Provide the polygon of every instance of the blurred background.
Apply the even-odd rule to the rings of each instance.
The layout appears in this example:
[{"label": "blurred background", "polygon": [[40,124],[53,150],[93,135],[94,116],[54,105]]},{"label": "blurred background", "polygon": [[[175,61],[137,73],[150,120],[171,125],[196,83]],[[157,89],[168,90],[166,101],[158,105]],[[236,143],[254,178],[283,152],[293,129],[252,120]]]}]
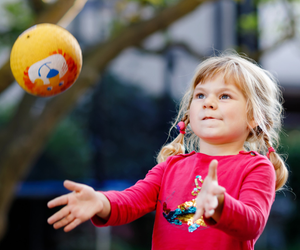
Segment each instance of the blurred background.
[{"label": "blurred background", "polygon": [[[150,249],[154,214],[149,214],[127,225],[117,227],[97,228],[88,221],[69,233],[53,229],[46,221],[57,209],[47,209],[47,201],[68,191],[63,188],[63,180],[69,179],[90,185],[97,190],[123,190],[141,178],[156,164],[155,157],[162,145],[166,142],[171,121],[175,117],[179,101],[187,88],[198,64],[207,57],[229,49],[233,49],[250,57],[275,75],[281,85],[283,93],[285,114],[281,145],[278,150],[285,157],[290,173],[286,191],[278,192],[265,230],[255,246],[257,250],[277,249],[300,250],[300,205],[299,201],[300,155],[300,37],[300,1],[296,0],[132,0],[0,0],[0,250],[21,248],[25,250],[93,250]],[[14,80],[9,65],[9,56],[13,43],[24,30],[37,23],[55,23],[69,30],[77,39],[83,51],[83,67],[79,79],[69,90],[60,95],[50,98],[38,98],[25,93]]]}]

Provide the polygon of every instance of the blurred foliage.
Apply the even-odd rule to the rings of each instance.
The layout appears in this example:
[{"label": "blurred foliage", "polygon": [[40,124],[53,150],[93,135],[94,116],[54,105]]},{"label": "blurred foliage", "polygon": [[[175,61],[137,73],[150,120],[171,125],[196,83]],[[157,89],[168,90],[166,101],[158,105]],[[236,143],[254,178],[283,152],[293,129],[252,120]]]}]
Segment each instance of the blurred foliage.
[{"label": "blurred foliage", "polygon": [[253,13],[245,14],[241,15],[238,24],[240,32],[245,33],[251,32],[252,33],[256,33],[258,29],[258,20],[257,13],[255,12],[251,12]]},{"label": "blurred foliage", "polygon": [[2,25],[0,32],[0,44],[3,45],[11,46],[13,43],[22,32],[34,24],[35,15],[32,10],[28,5],[27,1],[19,0],[12,2],[4,3],[3,6],[5,14],[1,17],[5,21],[5,25]]},{"label": "blurred foliage", "polygon": [[90,168],[92,159],[91,146],[85,133],[85,129],[80,126],[80,121],[74,115],[70,115],[57,125],[51,137],[42,154],[27,178],[28,181],[52,180],[50,179],[59,180],[63,180],[67,178],[81,180],[90,177]]},{"label": "blurred foliage", "polygon": [[295,207],[292,209],[291,214],[286,214],[285,217],[288,218],[281,223],[284,234],[286,238],[286,242],[288,247],[287,249],[293,250],[300,249],[300,242],[299,240],[300,230],[298,225],[300,224],[300,216],[298,212],[296,212],[300,210],[300,205],[299,198],[296,194],[300,194],[300,170],[299,166],[300,158],[300,127],[291,130],[287,130],[285,135],[281,136],[281,149],[280,151],[286,159],[286,163],[288,167],[289,171],[289,178],[287,184],[287,191],[283,191],[290,200]]},{"label": "blurred foliage", "polygon": [[113,36],[121,31],[125,26],[134,24],[140,22],[140,21],[149,19],[155,16],[156,13],[166,7],[172,5],[179,0],[121,0],[116,2],[115,10],[116,12],[116,16],[112,22],[111,33]]},{"label": "blurred foliage", "polygon": [[292,189],[293,193],[300,194],[300,167],[299,169],[300,156],[299,151],[300,153],[300,128],[296,129],[293,129],[286,132],[286,136],[282,136],[281,143],[282,147],[281,151],[285,157],[286,158],[286,162],[289,168],[290,174],[288,184]]},{"label": "blurred foliage", "polygon": [[13,105],[6,105],[3,107],[1,107],[0,112],[0,128],[5,126],[6,125],[7,125],[16,109],[16,105],[15,104]]},{"label": "blurred foliage", "polygon": [[97,178],[101,180],[106,179],[128,179],[134,181],[144,177],[147,171],[155,165],[155,155],[166,139],[170,121],[173,117],[174,103],[169,96],[155,97],[151,96],[140,89],[128,84],[121,84],[119,79],[108,73],[103,76],[102,81],[95,90],[92,101],[91,111],[89,117],[89,128],[95,152],[95,169]]}]

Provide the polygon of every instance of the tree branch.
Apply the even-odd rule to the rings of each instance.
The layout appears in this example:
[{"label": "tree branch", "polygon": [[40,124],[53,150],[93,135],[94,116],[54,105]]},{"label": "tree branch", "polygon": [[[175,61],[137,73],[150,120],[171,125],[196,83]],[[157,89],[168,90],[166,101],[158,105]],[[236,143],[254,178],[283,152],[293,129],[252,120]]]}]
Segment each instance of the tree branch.
[{"label": "tree branch", "polygon": [[262,57],[264,54],[269,53],[269,52],[274,50],[280,46],[286,41],[295,38],[296,32],[296,18],[293,7],[292,8],[291,3],[289,3],[285,0],[282,0],[284,8],[286,12],[286,15],[288,19],[288,24],[286,30],[285,28],[285,33],[283,36],[270,46],[269,47],[262,50],[258,50],[256,55],[253,57],[251,58],[255,58],[258,62],[258,59]]},{"label": "tree branch", "polygon": [[140,45],[135,46],[140,50],[140,51],[145,53],[150,54],[160,55],[165,53],[168,49],[173,48],[180,48],[184,50],[189,54],[198,59],[202,61],[205,56],[202,54],[198,52],[200,51],[195,50],[186,43],[182,42],[169,42],[171,43],[167,43],[163,48],[156,50],[152,50],[146,49]]}]

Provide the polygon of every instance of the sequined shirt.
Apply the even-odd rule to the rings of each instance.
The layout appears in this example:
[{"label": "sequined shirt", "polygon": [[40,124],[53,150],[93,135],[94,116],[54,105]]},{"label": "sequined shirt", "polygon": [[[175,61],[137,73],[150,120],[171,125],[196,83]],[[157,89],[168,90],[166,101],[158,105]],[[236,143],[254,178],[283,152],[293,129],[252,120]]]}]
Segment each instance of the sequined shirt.
[{"label": "sequined shirt", "polygon": [[[256,152],[247,152],[241,151],[238,155],[218,156],[212,156],[193,152],[188,154],[169,157],[166,162],[160,163],[150,170],[144,179],[139,181],[133,186],[123,191],[114,191],[104,192],[111,204],[111,214],[109,219],[105,224],[96,216],[91,219],[96,226],[112,226],[126,224],[152,211],[156,211],[152,240],[152,249],[156,250],[161,249],[222,249],[227,250],[254,249],[254,245],[265,227],[275,195],[275,170],[269,160]],[[194,225],[189,221],[194,211],[193,206],[193,199],[195,199],[195,193],[201,189],[202,181],[207,176],[209,163],[214,159],[218,160],[218,184],[226,188],[222,214],[218,223],[214,223],[210,220],[205,219]]]}]

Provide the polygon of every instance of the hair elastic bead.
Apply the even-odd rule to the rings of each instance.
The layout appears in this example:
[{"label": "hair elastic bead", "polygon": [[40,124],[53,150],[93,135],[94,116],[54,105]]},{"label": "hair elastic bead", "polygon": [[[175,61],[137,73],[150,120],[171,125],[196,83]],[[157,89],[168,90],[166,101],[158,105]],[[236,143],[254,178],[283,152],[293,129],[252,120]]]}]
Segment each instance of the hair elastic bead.
[{"label": "hair elastic bead", "polygon": [[271,152],[275,152],[275,149],[273,147],[269,147],[268,150],[267,154],[267,158],[270,159],[270,154]]},{"label": "hair elastic bead", "polygon": [[185,130],[185,123],[182,121],[181,121],[177,124],[176,128],[180,131],[181,134],[185,134],[186,133]]}]

